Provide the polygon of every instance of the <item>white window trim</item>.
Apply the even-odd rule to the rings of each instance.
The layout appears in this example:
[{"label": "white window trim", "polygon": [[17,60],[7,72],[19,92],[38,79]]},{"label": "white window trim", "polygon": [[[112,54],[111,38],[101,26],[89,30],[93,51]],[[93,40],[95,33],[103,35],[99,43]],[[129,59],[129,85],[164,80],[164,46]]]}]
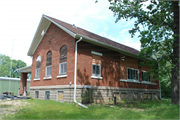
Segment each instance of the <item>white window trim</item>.
[{"label": "white window trim", "polygon": [[44,77],[44,79],[52,79],[51,75],[50,77]]},{"label": "white window trim", "polygon": [[40,80],[40,78],[35,78],[34,81],[36,81]]},{"label": "white window trim", "polygon": [[103,56],[103,54],[98,52],[92,51],[91,50],[91,54],[98,55],[99,56]]},{"label": "white window trim", "polygon": [[137,80],[133,80],[127,79],[129,80],[120,79],[120,81],[124,82],[128,82],[137,83],[142,83]]},{"label": "white window trim", "polygon": [[157,85],[156,83],[145,82],[141,82],[136,80],[135,81],[129,80],[120,79],[119,81],[123,82],[127,82],[138,83],[146,84]]},{"label": "white window trim", "polygon": [[101,77],[95,76],[91,76],[92,79],[104,79]]},{"label": "white window trim", "polygon": [[[150,81],[143,81],[143,79],[142,79],[142,83],[151,83],[151,75],[150,77]],[[140,70],[143,72],[147,72],[148,71]],[[142,77],[142,75],[140,76]],[[155,84],[156,84],[156,83],[155,82]]]},{"label": "white window trim", "polygon": [[50,76],[52,75],[48,76],[47,75],[47,67],[51,67],[51,71],[52,70],[52,66],[50,65],[48,66],[46,66],[46,77],[43,79],[48,78],[52,77]]},{"label": "white window trim", "polygon": [[[101,77],[101,65],[96,64],[92,64],[92,74],[91,78],[96,79],[104,79]],[[93,65],[95,65],[100,66],[100,75],[98,76],[93,75]]]},{"label": "white window trim", "polygon": [[[36,75],[35,79],[41,78],[40,77],[40,68],[37,68],[36,71]],[[39,77],[37,77],[37,70],[39,70]]]},{"label": "white window trim", "polygon": [[[67,63],[68,62],[63,62],[59,64],[59,76],[61,76],[66,75],[67,78]],[[62,73],[61,75],[61,64],[66,64],[66,73]]]},{"label": "white window trim", "polygon": [[[130,82],[137,82],[138,81],[139,83],[139,70],[138,69],[130,68],[131,67],[127,67],[127,80]],[[128,79],[128,68],[130,69],[137,70],[138,70],[138,80],[132,79]]]},{"label": "white window trim", "polygon": [[67,77],[67,75],[58,75],[57,78],[62,78]]}]

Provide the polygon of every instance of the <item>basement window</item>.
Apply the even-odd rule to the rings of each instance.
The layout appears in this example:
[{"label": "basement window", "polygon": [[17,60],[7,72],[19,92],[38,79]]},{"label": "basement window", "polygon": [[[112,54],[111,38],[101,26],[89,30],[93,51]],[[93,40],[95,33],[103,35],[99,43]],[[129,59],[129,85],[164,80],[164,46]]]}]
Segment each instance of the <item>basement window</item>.
[{"label": "basement window", "polygon": [[50,98],[50,91],[45,91],[45,100],[49,100]]},{"label": "basement window", "polygon": [[35,98],[38,99],[39,97],[39,91],[35,91]]}]

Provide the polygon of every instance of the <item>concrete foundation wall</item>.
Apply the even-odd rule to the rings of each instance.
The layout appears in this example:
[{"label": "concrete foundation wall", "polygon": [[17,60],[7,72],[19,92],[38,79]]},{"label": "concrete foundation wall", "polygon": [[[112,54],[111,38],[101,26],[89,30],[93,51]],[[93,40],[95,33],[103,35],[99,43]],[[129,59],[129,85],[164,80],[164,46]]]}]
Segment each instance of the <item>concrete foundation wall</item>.
[{"label": "concrete foundation wall", "polygon": [[[147,99],[160,99],[160,92],[159,90],[149,89],[141,89],[125,88],[107,87],[103,87],[89,86],[92,91],[92,102],[99,103],[106,101],[114,100],[113,99],[115,93],[117,98],[117,100],[122,100],[126,99],[133,100],[144,100],[144,96],[145,92],[148,96],[147,95]],[[43,86],[31,87],[30,90],[30,94],[34,99],[35,97],[35,91],[39,91],[39,98],[37,99],[41,99],[44,100],[45,98],[45,91],[50,91],[50,100],[58,101],[58,91],[62,91],[63,93],[63,102],[69,102],[67,103],[73,102],[74,96],[74,86],[63,85],[61,86]],[[87,88],[83,88],[86,86],[79,85],[77,86],[76,95],[76,99],[78,102],[82,102],[83,96],[82,98],[83,91]]]}]

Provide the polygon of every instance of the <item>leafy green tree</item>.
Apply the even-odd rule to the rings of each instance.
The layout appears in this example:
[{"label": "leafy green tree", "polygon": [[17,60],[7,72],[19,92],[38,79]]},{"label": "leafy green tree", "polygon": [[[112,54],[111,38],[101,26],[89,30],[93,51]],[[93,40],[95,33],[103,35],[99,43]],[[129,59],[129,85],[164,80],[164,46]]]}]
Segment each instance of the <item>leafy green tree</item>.
[{"label": "leafy green tree", "polygon": [[[145,64],[151,66],[151,71],[148,73],[151,73],[155,79],[159,80],[159,76],[164,76],[162,75],[170,74],[169,75],[171,82],[171,93],[172,103],[175,104],[179,104],[179,8],[178,1],[166,1],[150,0],[150,4],[146,5],[147,0],[109,0],[110,4],[111,4],[109,8],[113,13],[114,11],[114,16],[116,17],[116,21],[114,22],[117,22],[122,19],[124,19],[128,20],[133,19],[135,20],[134,24],[134,28],[133,28],[128,32],[130,33],[132,37],[138,32],[140,33],[139,38],[140,38],[141,46],[141,50],[139,54],[139,57],[145,61],[142,61],[143,66]],[[146,60],[153,56],[155,55],[159,55],[156,59]],[[166,65],[169,63],[171,65]]]},{"label": "leafy green tree", "polygon": [[0,76],[3,77],[10,77],[10,71],[11,70],[11,76],[13,78],[19,78],[21,77],[21,73],[18,73],[16,70],[16,69],[21,68],[26,66],[26,63],[20,60],[12,60],[12,69],[11,69],[10,69],[11,62],[11,60],[9,56],[4,55],[0,54]]}]

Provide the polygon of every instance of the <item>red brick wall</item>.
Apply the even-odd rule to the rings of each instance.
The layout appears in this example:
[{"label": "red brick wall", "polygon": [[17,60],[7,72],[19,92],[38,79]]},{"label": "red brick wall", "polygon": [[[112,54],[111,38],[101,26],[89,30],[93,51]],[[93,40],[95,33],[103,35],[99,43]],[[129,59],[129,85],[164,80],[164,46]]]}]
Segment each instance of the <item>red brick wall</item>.
[{"label": "red brick wall", "polygon": [[[141,68],[139,68],[138,61],[138,59],[133,58],[105,48],[101,47],[85,42],[82,41],[78,43],[78,54],[77,58],[78,58],[77,64],[78,62],[77,69],[77,84],[82,85],[102,86],[120,87],[127,88],[133,88],[158,89],[158,86],[154,85],[141,84],[137,83],[121,82],[118,80],[123,79],[127,80],[127,67],[138,69],[141,71],[141,69],[146,71],[150,70],[150,67],[146,66],[144,66]],[[92,56],[91,51],[102,53],[103,55],[101,58],[101,77],[103,77],[103,79],[102,80],[94,79],[91,78],[92,72]],[[125,56],[124,61],[120,58],[124,56]],[[139,78],[141,78],[141,75],[139,75]]]},{"label": "red brick wall", "polygon": [[[65,85],[70,83],[71,81],[73,84],[74,78],[74,62],[75,44],[75,39],[68,34],[52,23],[49,28],[44,37],[37,48],[33,56],[33,60],[31,76],[31,86],[39,86],[58,85]],[[57,78],[57,77],[59,74],[59,62],[60,56],[59,52],[61,48],[64,45],[68,46],[67,47],[67,77],[65,78]],[[46,55],[49,50],[51,50],[52,54],[52,62],[51,73],[52,79],[46,80],[42,79],[45,77],[46,67]],[[34,81],[36,68],[36,60],[38,56],[39,55],[41,56],[40,73],[40,80],[36,81]],[[51,38],[48,37],[52,36],[51,37]],[[48,42],[49,40],[50,42],[50,43]]]},{"label": "red brick wall", "polygon": [[[124,55],[114,51],[98,46],[82,41],[81,40],[78,44],[77,67],[77,85],[81,85],[104,86],[116,87],[131,88],[140,88],[153,89],[157,89],[159,84],[156,86],[157,85],[152,85],[133,83],[121,82],[118,80],[123,79],[127,80],[127,67],[129,67],[141,70],[145,70],[147,71],[151,69],[147,66],[144,66],[141,68],[138,67],[138,59],[133,58],[128,56],[125,56],[124,61],[120,58],[124,56]],[[37,86],[60,85],[68,85],[71,81],[73,85],[74,83],[74,62],[75,56],[74,58],[75,48],[75,39],[55,25],[51,24],[46,34],[40,43],[33,56],[33,60],[31,76],[31,86]],[[92,56],[91,51],[95,51],[104,54],[101,58],[101,74],[102,80],[93,79],[91,78],[92,72]],[[59,52],[60,48],[64,45],[68,46],[67,47],[67,77],[65,78],[56,78],[59,74],[59,59],[60,55]],[[52,79],[46,80],[44,80],[46,69],[46,55],[49,50],[51,50],[52,54],[52,64],[51,73]],[[39,54],[40,56],[41,54],[40,75],[40,80],[34,82],[36,67],[36,60]],[[141,78],[141,74],[139,77]]]}]

